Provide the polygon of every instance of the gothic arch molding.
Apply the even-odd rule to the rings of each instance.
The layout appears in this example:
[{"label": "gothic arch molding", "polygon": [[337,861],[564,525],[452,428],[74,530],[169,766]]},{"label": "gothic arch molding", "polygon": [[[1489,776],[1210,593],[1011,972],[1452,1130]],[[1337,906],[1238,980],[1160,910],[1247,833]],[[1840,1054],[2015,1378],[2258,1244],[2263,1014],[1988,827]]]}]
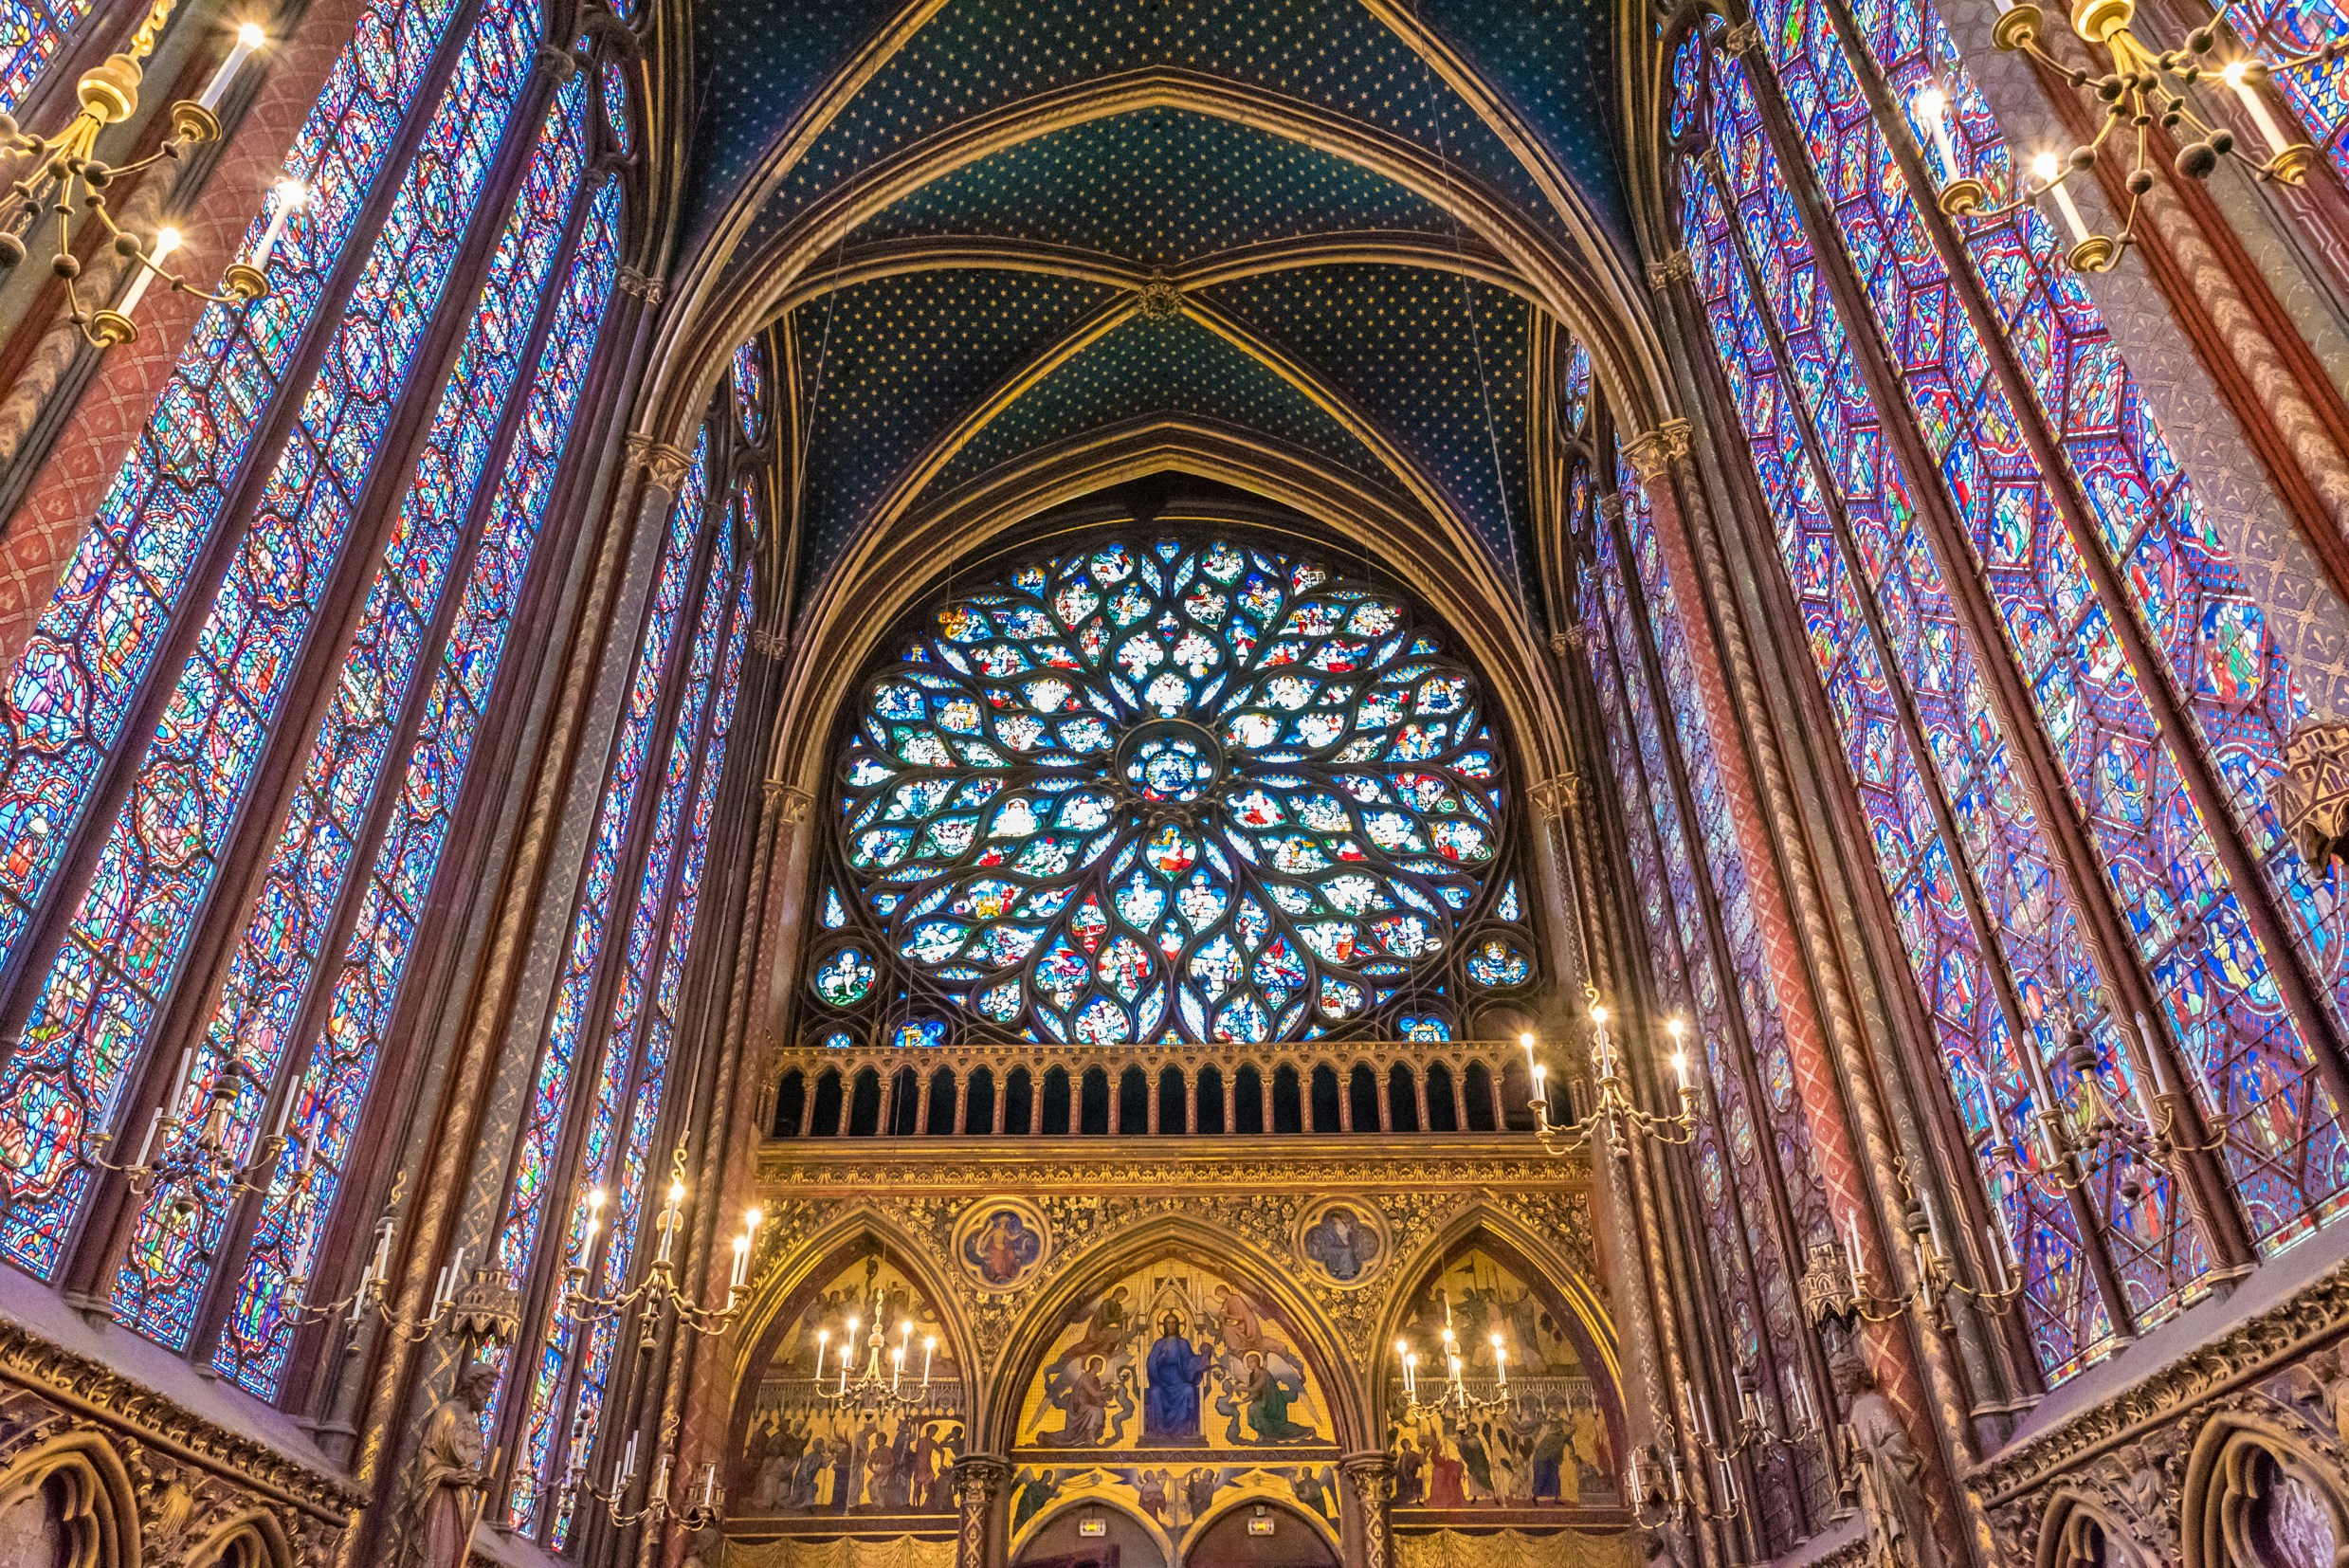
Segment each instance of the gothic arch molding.
[{"label": "gothic arch molding", "polygon": [[1347,1450],[1369,1446],[1368,1410],[1358,1374],[1335,1329],[1312,1300],[1294,1286],[1284,1265],[1237,1234],[1184,1215],[1168,1213],[1074,1257],[1057,1281],[1031,1301],[989,1370],[986,1381],[1005,1397],[989,1400],[983,1418],[972,1422],[974,1451],[1006,1453],[1015,1445],[1020,1395],[1039,1371],[1069,1312],[1093,1290],[1172,1251],[1196,1255],[1277,1307],[1300,1341],[1298,1347],[1325,1392],[1338,1447]]},{"label": "gothic arch molding", "polygon": [[730,1385],[736,1395],[728,1418],[728,1452],[741,1452],[754,1412],[740,1393],[756,1388],[757,1374],[823,1284],[860,1256],[876,1255],[916,1285],[938,1315],[942,1336],[956,1364],[963,1368],[970,1430],[977,1430],[977,1414],[985,1400],[985,1381],[970,1326],[959,1308],[961,1296],[932,1264],[925,1249],[872,1205],[852,1205],[823,1230],[803,1241],[754,1285],[756,1292],[746,1313],[746,1330],[738,1340]]},{"label": "gothic arch molding", "polygon": [[665,319],[637,428],[651,439],[681,442],[721,371],[726,355],[775,315],[784,300],[863,223],[935,180],[990,155],[1062,129],[1158,107],[1188,111],[1275,135],[1355,163],[1448,211],[1497,254],[1550,313],[1567,323],[1592,350],[1595,375],[1614,407],[1643,412],[1631,425],[1652,424],[1646,412],[1675,407],[1661,351],[1642,311],[1606,294],[1558,244],[1502,201],[1415,147],[1307,105],[1186,71],[1152,68],[1078,84],[978,116],[881,161],[822,200],[738,268],[721,277],[717,262],[699,263]]},{"label": "gothic arch molding", "polygon": [[[1405,1262],[1377,1326],[1375,1345],[1391,1347],[1407,1322],[1411,1307],[1452,1261],[1480,1245],[1493,1253],[1536,1291],[1593,1376],[1593,1386],[1602,1389],[1606,1411],[1621,1453],[1626,1430],[1619,1339],[1604,1303],[1578,1270],[1522,1222],[1487,1203],[1465,1209]],[[1376,1372],[1367,1380],[1380,1431],[1393,1419],[1387,1406],[1387,1377]]]},{"label": "gothic arch molding", "polygon": [[264,1511],[258,1510],[239,1516],[215,1529],[187,1559],[191,1568],[295,1568],[296,1555],[278,1518]]},{"label": "gothic arch molding", "polygon": [[1170,1556],[1170,1563],[1182,1564],[1188,1552],[1203,1541],[1210,1531],[1241,1510],[1264,1504],[1308,1524],[1315,1535],[1335,1558],[1343,1553],[1339,1533],[1323,1518],[1299,1507],[1293,1499],[1281,1497],[1271,1492],[1239,1489],[1218,1504],[1185,1530],[1174,1555]]},{"label": "gothic arch molding", "polygon": [[[2064,1489],[2049,1497],[2037,1540],[2033,1568],[2139,1568],[2146,1559],[2136,1544],[2136,1537],[2110,1511],[2079,1490]],[[2094,1555],[2092,1547],[2101,1541],[2104,1556]]]},{"label": "gothic arch molding", "polygon": [[1448,629],[1489,683],[1507,723],[1507,739],[1528,783],[1566,770],[1565,718],[1545,656],[1523,631],[1506,589],[1452,531],[1299,454],[1236,439],[1228,432],[1170,422],[1093,436],[1047,452],[1013,473],[995,476],[909,515],[889,532],[863,537],[810,601],[780,684],[771,780],[822,795],[825,787],[823,745],[865,665],[891,623],[930,588],[938,561],[978,552],[1052,506],[1147,475],[1179,471],[1231,484],[1289,507],[1336,533],[1367,543]]},{"label": "gothic arch molding", "polygon": [[62,1485],[63,1495],[55,1501],[56,1518],[72,1545],[71,1568],[142,1568],[143,1545],[136,1490],[124,1463],[113,1445],[99,1431],[86,1430],[57,1436],[18,1456],[0,1478],[0,1517],[55,1485]]},{"label": "gothic arch molding", "polygon": [[2349,1500],[2335,1470],[2281,1424],[2243,1412],[2225,1412],[2212,1418],[2199,1433],[2185,1467],[2179,1533],[2183,1568],[2249,1568],[2268,1560],[2256,1538],[2253,1510],[2271,1486],[2289,1481],[2311,1496],[2332,1536],[2336,1565],[2349,1561]]}]

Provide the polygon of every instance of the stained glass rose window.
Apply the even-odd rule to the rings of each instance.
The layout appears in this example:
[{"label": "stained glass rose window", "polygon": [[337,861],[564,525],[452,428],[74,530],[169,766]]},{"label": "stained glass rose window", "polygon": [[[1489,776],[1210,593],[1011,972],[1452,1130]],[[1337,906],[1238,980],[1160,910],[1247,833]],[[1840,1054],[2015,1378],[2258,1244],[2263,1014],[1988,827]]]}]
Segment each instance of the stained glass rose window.
[{"label": "stained glass rose window", "polygon": [[921,636],[868,679],[843,767],[840,856],[894,955],[923,986],[993,1032],[1103,1045],[1155,1039],[1263,1040],[1374,1025],[1416,994],[1492,903],[1485,884],[1502,844],[1498,768],[1478,679],[1395,594],[1344,580],[1309,560],[1225,540],[1119,542],[1023,566],[992,590],[955,596],[928,619]]}]

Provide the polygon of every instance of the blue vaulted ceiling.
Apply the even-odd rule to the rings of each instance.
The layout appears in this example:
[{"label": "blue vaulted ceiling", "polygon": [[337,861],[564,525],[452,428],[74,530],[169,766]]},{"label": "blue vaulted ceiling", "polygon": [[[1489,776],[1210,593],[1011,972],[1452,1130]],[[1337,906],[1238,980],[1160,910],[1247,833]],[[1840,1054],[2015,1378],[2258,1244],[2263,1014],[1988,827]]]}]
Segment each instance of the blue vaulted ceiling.
[{"label": "blue vaulted ceiling", "polygon": [[[686,229],[719,277],[751,277],[810,214],[887,169],[918,171],[789,282],[790,377],[808,447],[797,499],[803,577],[828,573],[864,530],[1011,469],[1150,424],[1177,424],[1290,453],[1344,483],[1449,514],[1509,577],[1529,555],[1529,383],[1543,374],[1535,306],[1500,283],[1509,270],[1460,217],[1340,152],[1350,139],[1392,149],[1509,209],[1563,250],[1593,244],[1629,253],[1614,133],[1613,11],[1593,0],[952,0],[910,5],[728,0],[691,7],[698,93]],[[1115,112],[1078,103],[1116,94]]]}]

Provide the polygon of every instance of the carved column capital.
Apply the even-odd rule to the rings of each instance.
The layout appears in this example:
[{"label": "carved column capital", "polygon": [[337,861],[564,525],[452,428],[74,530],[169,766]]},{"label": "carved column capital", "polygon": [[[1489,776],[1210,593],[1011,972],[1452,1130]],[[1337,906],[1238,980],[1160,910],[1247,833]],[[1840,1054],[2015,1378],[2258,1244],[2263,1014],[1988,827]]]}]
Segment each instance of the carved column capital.
[{"label": "carved column capital", "polygon": [[1651,291],[1661,293],[1676,282],[1693,281],[1693,262],[1687,251],[1684,248],[1675,250],[1659,262],[1651,263],[1648,268],[1648,279]]},{"label": "carved column capital", "polygon": [[755,651],[771,660],[780,660],[789,650],[792,641],[790,630],[783,627],[762,625],[753,629],[750,639]]},{"label": "carved column capital", "polygon": [[2292,733],[2285,742],[2279,798],[2286,830],[2309,868],[2321,873],[2331,860],[2349,862],[2349,719],[2307,721]]},{"label": "carved column capital", "polygon": [[1528,794],[1537,811],[1545,818],[1562,818],[1579,806],[1582,783],[1578,774],[1570,771],[1535,783],[1529,788]]},{"label": "carved column capital", "polygon": [[997,1504],[1008,1486],[1011,1468],[1007,1460],[994,1455],[970,1454],[958,1459],[952,1471],[952,1488],[960,1507],[956,1552],[956,1568],[986,1568]]},{"label": "carved column capital", "polygon": [[1743,55],[1757,49],[1762,42],[1758,26],[1750,20],[1729,27],[1721,36],[1721,43],[1724,51],[1734,56]]},{"label": "carved column capital", "polygon": [[641,300],[648,306],[656,306],[661,302],[665,290],[664,281],[636,267],[624,265],[618,271],[615,278],[615,286],[623,293]]},{"label": "carved column capital", "polygon": [[690,454],[675,446],[641,433],[631,433],[626,437],[626,447],[630,463],[645,469],[653,483],[673,494],[681,483],[691,464]]},{"label": "carved column capital", "polygon": [[1612,523],[1620,521],[1622,517],[1624,502],[1620,493],[1611,493],[1600,497],[1598,503],[1598,508],[1603,517]]},{"label": "carved column capital", "polygon": [[1389,1510],[1394,1486],[1395,1468],[1393,1457],[1384,1450],[1367,1450],[1344,1454],[1338,1462],[1338,1472],[1348,1490],[1359,1522],[1363,1568],[1387,1568],[1393,1558]]}]

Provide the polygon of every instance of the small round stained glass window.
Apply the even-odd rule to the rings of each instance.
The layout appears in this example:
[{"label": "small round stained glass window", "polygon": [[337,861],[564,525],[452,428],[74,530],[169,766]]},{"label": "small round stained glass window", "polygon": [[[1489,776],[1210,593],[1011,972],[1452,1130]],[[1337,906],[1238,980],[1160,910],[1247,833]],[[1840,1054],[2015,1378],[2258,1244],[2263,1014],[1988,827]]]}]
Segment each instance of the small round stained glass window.
[{"label": "small round stained glass window", "polygon": [[875,966],[871,957],[852,946],[838,950],[817,964],[813,978],[814,990],[823,1001],[835,1008],[847,1008],[863,1001],[870,994],[875,978]]},{"label": "small round stained glass window", "polygon": [[1516,945],[1502,938],[1494,937],[1476,942],[1468,956],[1465,966],[1469,978],[1477,986],[1497,990],[1512,989],[1525,984],[1531,976],[1531,962]]},{"label": "small round stained glass window", "polygon": [[1338,576],[1306,558],[1210,538],[1118,542],[1029,563],[938,607],[912,643],[868,679],[844,764],[840,854],[891,951],[923,984],[994,1030],[1102,1045],[1156,1040],[1269,1040],[1374,1023],[1453,960],[1459,923],[1488,915],[1502,837],[1498,768],[1480,680],[1397,594]]}]

